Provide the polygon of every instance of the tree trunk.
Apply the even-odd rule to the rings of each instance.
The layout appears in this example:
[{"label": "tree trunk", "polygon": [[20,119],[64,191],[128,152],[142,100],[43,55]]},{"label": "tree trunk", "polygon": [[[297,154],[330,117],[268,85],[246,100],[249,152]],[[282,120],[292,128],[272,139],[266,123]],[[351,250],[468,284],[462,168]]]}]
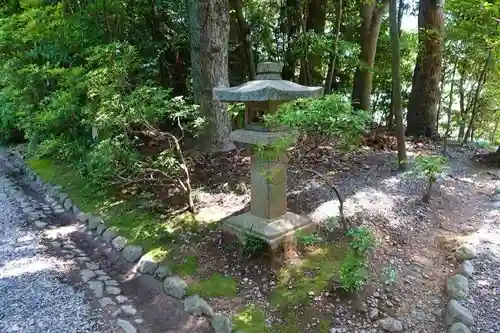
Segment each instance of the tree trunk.
[{"label": "tree trunk", "polygon": [[458,140],[462,140],[464,136],[465,132],[465,123],[466,121],[467,111],[465,107],[465,92],[464,85],[466,80],[465,73],[463,72],[461,73],[460,74],[459,86],[460,106],[460,114],[459,127]]},{"label": "tree trunk", "polygon": [[225,151],[235,148],[229,140],[231,126],[226,104],[213,99],[212,88],[217,87],[228,87],[228,54],[229,32],[229,12],[226,0],[189,0],[189,17],[191,36],[191,60],[193,75],[193,87],[195,100],[199,103],[201,114],[208,120],[202,139],[202,150],[206,152]]},{"label": "tree trunk", "polygon": [[447,108],[447,122],[446,129],[444,137],[443,152],[446,157],[447,152],[448,136],[449,138],[451,123],[451,110],[453,103],[453,92],[455,80],[455,76],[457,64],[458,60],[456,58],[453,68],[451,79],[451,83],[449,96],[449,100]]},{"label": "tree trunk", "polygon": [[[323,55],[320,48],[319,50],[310,49],[308,44],[305,54],[306,61],[303,62],[303,66],[301,68],[301,76],[300,81],[307,85],[314,85],[321,84],[323,81],[321,66],[322,66]],[[307,16],[305,22],[305,32],[313,32],[318,36],[323,36],[326,22],[326,14],[327,0],[307,0],[306,5]]]},{"label": "tree trunk", "polygon": [[496,118],[494,129],[490,137],[490,140],[491,144],[496,144],[496,132],[497,132],[500,121],[500,113]]},{"label": "tree trunk", "polygon": [[[401,30],[403,14],[404,14],[404,0],[399,0],[397,19],[398,37],[401,38],[402,30]],[[391,101],[390,105],[389,112],[386,119],[386,125],[387,127],[391,132],[394,128],[394,109],[392,95],[392,90],[391,92]]]},{"label": "tree trunk", "polygon": [[398,153],[399,168],[402,170],[406,169],[407,161],[405,139],[402,115],[401,77],[400,72],[400,53],[399,36],[397,14],[398,14],[397,7],[397,0],[391,0],[390,7],[390,31],[391,37],[392,59],[392,107],[396,121],[396,134]]},{"label": "tree trunk", "polygon": [[442,71],[440,83],[439,87],[439,93],[438,106],[436,116],[436,130],[439,135],[439,123],[440,115],[442,107],[442,95],[444,84],[445,79],[446,75],[446,69],[444,68],[443,67]]},{"label": "tree trunk", "polygon": [[253,54],[250,29],[247,22],[243,14],[243,8],[241,0],[230,0],[231,6],[233,9],[238,22],[239,32],[240,32],[241,42],[245,52],[246,67],[247,67],[249,79],[252,80],[256,77],[256,72]]},{"label": "tree trunk", "polygon": [[333,40],[332,49],[330,56],[328,71],[324,87],[325,94],[331,93],[332,89],[332,85],[335,75],[335,66],[337,58],[338,42],[340,34],[342,21],[343,0],[338,0],[336,7],[335,35]]},{"label": "tree trunk", "polygon": [[399,0],[398,11],[398,18],[397,16],[398,24],[398,33],[399,37],[401,37],[402,29],[401,30],[402,24],[402,20],[404,13],[404,0]]},{"label": "tree trunk", "polygon": [[300,26],[300,22],[299,18],[300,14],[300,5],[299,0],[286,0],[286,5],[281,7],[281,15],[283,23],[282,24],[281,29],[284,35],[284,63],[282,75],[283,79],[293,81],[295,77],[295,72],[297,60],[295,52],[295,36]]},{"label": "tree trunk", "polygon": [[480,75],[472,102],[472,111],[470,120],[469,125],[465,134],[463,142],[466,143],[470,135],[472,140],[473,135],[471,135],[474,127],[475,118],[478,112],[477,104],[479,97],[481,91],[486,81],[487,69],[492,57],[492,49],[489,49],[488,56],[486,60]]},{"label": "tree trunk", "polygon": [[361,17],[360,38],[360,42],[361,50],[359,58],[359,64],[355,74],[353,87],[352,100],[352,104],[354,108],[366,110],[370,110],[370,99],[372,88],[373,70],[377,45],[382,19],[388,8],[389,0],[385,0],[380,4],[376,1],[360,1],[360,13]]},{"label": "tree trunk", "polygon": [[442,0],[420,0],[419,7],[419,16],[418,20],[419,28],[419,43],[420,47],[413,75],[412,88],[408,109],[407,118],[407,135],[417,136],[434,137],[437,135],[436,126],[436,115],[438,102],[440,97],[439,84],[441,73],[442,53],[444,44],[443,39],[444,17]]}]

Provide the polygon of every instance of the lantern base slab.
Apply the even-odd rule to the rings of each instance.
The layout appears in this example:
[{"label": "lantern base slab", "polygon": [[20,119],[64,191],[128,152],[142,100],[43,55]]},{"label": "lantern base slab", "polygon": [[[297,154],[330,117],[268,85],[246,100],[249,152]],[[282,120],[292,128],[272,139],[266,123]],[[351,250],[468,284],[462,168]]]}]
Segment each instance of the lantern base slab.
[{"label": "lantern base slab", "polygon": [[281,244],[294,242],[295,238],[294,233],[300,230],[307,231],[314,231],[315,225],[309,217],[302,216],[291,212],[287,212],[281,216],[275,219],[269,220],[253,215],[250,212],[230,217],[225,220],[223,226],[225,231],[235,235],[243,241],[248,235],[252,235],[266,242],[273,250],[278,248]]}]

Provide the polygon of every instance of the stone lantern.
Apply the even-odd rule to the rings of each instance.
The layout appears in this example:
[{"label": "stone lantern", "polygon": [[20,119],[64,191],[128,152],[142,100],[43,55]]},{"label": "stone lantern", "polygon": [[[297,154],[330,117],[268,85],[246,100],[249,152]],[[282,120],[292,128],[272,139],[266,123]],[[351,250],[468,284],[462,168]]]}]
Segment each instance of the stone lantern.
[{"label": "stone lantern", "polygon": [[292,137],[294,132],[283,128],[268,128],[261,122],[261,118],[264,114],[277,112],[280,104],[299,98],[321,97],[323,93],[323,87],[307,87],[281,79],[282,64],[271,62],[264,62],[257,65],[257,74],[256,79],[235,87],[225,88],[214,88],[214,99],[224,102],[243,102],[245,106],[245,127],[231,132],[230,140],[250,145],[251,151],[251,207],[250,212],[227,218],[224,222],[224,229],[229,232],[241,237],[246,233],[250,232],[270,245],[271,249],[275,249],[284,242],[293,239],[293,234],[300,229],[308,229],[313,227],[312,221],[306,217],[287,211],[287,187],[286,182],[287,166],[286,151],[276,151],[262,152],[262,148],[256,149],[256,145],[265,148],[281,140]]}]

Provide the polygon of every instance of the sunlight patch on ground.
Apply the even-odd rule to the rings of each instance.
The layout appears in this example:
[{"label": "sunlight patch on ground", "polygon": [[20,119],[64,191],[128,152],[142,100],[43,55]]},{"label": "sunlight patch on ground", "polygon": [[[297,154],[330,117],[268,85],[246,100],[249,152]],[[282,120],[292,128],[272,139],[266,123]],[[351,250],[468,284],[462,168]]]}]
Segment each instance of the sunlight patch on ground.
[{"label": "sunlight patch on ground", "polygon": [[78,227],[73,225],[74,226],[63,226],[51,229],[48,229],[44,231],[44,236],[49,239],[56,239],[62,237],[66,237],[78,231]]},{"label": "sunlight patch on ground", "polygon": [[385,215],[388,211],[392,211],[395,205],[394,200],[391,196],[384,192],[376,189],[370,188],[366,188],[357,192],[352,196],[347,199],[345,203],[347,210],[351,213],[361,212],[367,210],[373,212],[378,212]]},{"label": "sunlight patch on ground", "polygon": [[46,270],[54,270],[57,268],[52,264],[47,262],[41,261],[35,261],[31,258],[22,258],[24,259],[14,260],[5,263],[0,272],[0,279],[3,278],[20,276],[26,274],[34,274],[34,273]]}]

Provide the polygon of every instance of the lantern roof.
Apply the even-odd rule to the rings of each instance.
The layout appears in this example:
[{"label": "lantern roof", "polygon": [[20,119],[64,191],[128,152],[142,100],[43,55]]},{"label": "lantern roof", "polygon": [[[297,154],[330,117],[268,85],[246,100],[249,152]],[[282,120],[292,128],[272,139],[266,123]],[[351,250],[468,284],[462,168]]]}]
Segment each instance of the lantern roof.
[{"label": "lantern roof", "polygon": [[213,89],[214,99],[226,102],[254,102],[277,101],[286,101],[301,98],[306,98],[319,97],[323,95],[323,87],[314,87],[304,86],[281,78],[281,74],[283,66],[281,63],[271,62],[262,62],[257,65],[257,74],[255,80],[250,81],[235,87],[218,87]]}]

